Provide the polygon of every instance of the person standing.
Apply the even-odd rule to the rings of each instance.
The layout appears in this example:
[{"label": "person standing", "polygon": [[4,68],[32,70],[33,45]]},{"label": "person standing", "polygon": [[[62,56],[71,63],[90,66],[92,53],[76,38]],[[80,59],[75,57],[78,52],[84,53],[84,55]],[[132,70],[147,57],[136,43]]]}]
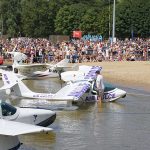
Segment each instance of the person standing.
[{"label": "person standing", "polygon": [[95,85],[96,83],[96,87],[98,94],[97,92],[98,98],[98,100],[100,103],[103,99],[104,89],[104,84],[103,77],[100,72],[99,70],[97,71],[96,72],[96,81]]}]

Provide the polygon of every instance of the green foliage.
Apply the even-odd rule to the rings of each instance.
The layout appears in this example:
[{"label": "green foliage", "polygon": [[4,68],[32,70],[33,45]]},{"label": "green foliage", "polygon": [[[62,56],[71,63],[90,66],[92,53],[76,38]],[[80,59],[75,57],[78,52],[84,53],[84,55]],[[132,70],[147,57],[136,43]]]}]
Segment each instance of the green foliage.
[{"label": "green foliage", "polygon": [[21,12],[20,7],[20,0],[0,0],[1,7],[0,11],[1,13],[1,17],[3,20],[3,34],[8,34],[10,36],[16,36],[20,30],[21,20],[20,16]]},{"label": "green foliage", "polygon": [[98,28],[97,30],[98,26],[98,19],[97,21],[98,16],[98,12],[93,8],[88,8],[90,9],[87,9],[85,14],[83,15],[81,25],[80,23],[80,27],[83,32],[83,33],[88,34],[97,34],[98,32]]},{"label": "green foliage", "polygon": [[[112,32],[112,8],[114,0],[53,0],[0,0],[0,13],[1,15],[0,20],[1,26],[0,24],[1,32],[3,22],[3,34],[13,37],[17,37],[20,32],[22,36],[37,37],[47,37],[51,34],[58,34],[71,35],[73,30],[82,30],[86,34],[100,34],[107,38]],[[131,33],[133,32],[134,36],[145,37],[149,37],[150,33],[150,0],[116,0],[116,37],[131,37]]]},{"label": "green foliage", "polygon": [[150,34],[150,15],[150,10],[149,5],[150,7],[150,1],[148,0],[136,0],[136,4],[134,0],[125,0],[127,1],[123,1],[116,7],[118,8],[116,18],[116,34],[120,37],[130,37],[132,32],[134,33],[134,36],[144,37],[148,37]]},{"label": "green foliage", "polygon": [[46,0],[27,0],[25,1],[23,1],[21,7],[22,5],[22,23],[23,33],[25,36],[34,37],[48,37],[52,32],[53,34],[53,15],[49,6],[49,2]]},{"label": "green foliage", "polygon": [[57,33],[65,34],[69,35],[71,34],[73,30],[80,30],[84,33],[82,34],[102,34],[108,37],[109,23],[109,11],[108,7],[105,7],[101,10],[97,10],[97,8],[87,6],[87,5],[80,4],[76,4],[76,5],[65,6],[58,11],[55,22],[55,28]]},{"label": "green foliage", "polygon": [[110,35],[109,34],[111,27],[112,26],[109,27],[110,24],[111,26],[111,16],[112,16],[110,11],[109,13],[109,7],[107,6],[103,8],[100,13],[98,20],[99,24],[98,22],[99,32],[99,34],[103,35],[103,37],[109,37]]},{"label": "green foliage", "polygon": [[82,20],[82,16],[83,16],[86,10],[86,5],[82,4],[73,4],[75,5],[66,6],[66,5],[59,10],[56,17],[55,24],[55,30],[58,34],[59,33],[66,35],[70,35],[71,34],[73,30],[77,30],[80,29],[80,24]]}]

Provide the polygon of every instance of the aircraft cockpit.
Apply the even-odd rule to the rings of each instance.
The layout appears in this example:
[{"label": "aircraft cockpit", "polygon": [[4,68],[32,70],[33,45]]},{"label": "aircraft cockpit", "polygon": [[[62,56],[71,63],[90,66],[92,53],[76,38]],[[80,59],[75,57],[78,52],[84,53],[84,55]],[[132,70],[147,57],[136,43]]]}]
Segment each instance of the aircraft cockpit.
[{"label": "aircraft cockpit", "polygon": [[0,105],[0,110],[1,116],[11,116],[15,114],[17,110],[16,108],[9,104],[5,102],[2,102],[1,100]]}]

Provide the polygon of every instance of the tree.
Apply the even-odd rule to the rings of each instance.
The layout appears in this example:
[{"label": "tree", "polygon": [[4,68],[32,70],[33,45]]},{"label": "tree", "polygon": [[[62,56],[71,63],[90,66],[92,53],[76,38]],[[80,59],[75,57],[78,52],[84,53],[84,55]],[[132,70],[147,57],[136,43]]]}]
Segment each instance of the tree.
[{"label": "tree", "polygon": [[0,12],[2,16],[3,20],[3,34],[6,34],[7,33],[10,37],[17,36],[17,33],[19,33],[21,24],[20,9],[20,0],[10,0],[12,1],[6,0],[0,0],[1,4],[1,8]]},{"label": "tree", "polygon": [[136,3],[132,0],[123,0],[117,5],[116,22],[116,33],[118,37],[131,37],[131,33],[132,35],[134,32],[134,36],[147,37],[150,33],[149,28],[150,30],[150,10],[149,8],[150,4],[149,0],[144,0],[146,1],[141,0],[137,0]]},{"label": "tree", "polygon": [[86,9],[86,11],[83,16],[82,19],[81,24],[80,22],[80,27],[83,32],[83,33],[88,34],[97,34],[98,32],[98,16],[99,14],[96,9],[92,8],[88,8],[90,9]]},{"label": "tree", "polygon": [[99,14],[98,19],[98,28],[99,34],[103,35],[103,37],[107,38],[111,35],[109,35],[111,30],[111,26],[112,20],[110,19],[112,15],[112,11],[109,10],[109,6],[104,6],[106,7],[103,7]]},{"label": "tree", "polygon": [[[8,35],[11,37],[17,37],[20,32],[22,36],[37,37],[47,37],[51,34],[61,34],[70,35],[73,30],[81,29],[84,33],[97,34],[101,34],[106,37],[110,36],[110,31],[112,23],[112,12],[113,0],[67,0],[5,0],[0,0],[0,11],[1,17],[0,22],[3,23],[3,33]],[[116,0],[116,37],[131,37],[134,33],[134,36],[147,37],[150,35],[150,10],[149,8],[150,4],[150,0],[136,0],[136,2],[133,0]]]},{"label": "tree", "polygon": [[51,10],[49,6],[49,2],[46,0],[31,0],[33,1],[28,0],[24,0],[23,2],[22,0],[22,24],[23,32],[25,36],[34,37],[48,37],[49,35],[49,34],[53,33],[53,16]]},{"label": "tree", "polygon": [[84,15],[86,9],[86,5],[82,4],[72,4],[74,5],[66,6],[66,5],[58,11],[55,21],[55,31],[58,33],[66,35],[70,35],[74,29],[75,30],[80,29],[80,24],[82,20],[82,16]]}]

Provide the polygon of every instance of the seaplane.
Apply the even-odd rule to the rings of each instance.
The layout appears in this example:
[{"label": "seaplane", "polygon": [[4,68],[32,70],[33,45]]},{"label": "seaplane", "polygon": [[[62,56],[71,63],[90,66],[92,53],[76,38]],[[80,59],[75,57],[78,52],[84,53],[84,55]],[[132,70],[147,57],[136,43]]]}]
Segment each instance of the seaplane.
[{"label": "seaplane", "polygon": [[[62,72],[61,75],[61,80],[65,81],[66,82],[71,82],[69,81],[76,82],[85,81],[85,80],[90,82],[92,84],[91,89],[91,96],[86,98],[86,101],[95,101],[97,93],[94,87],[95,83],[96,76],[96,72],[97,70],[101,71],[102,69],[102,67],[96,66],[92,66],[80,65],[78,71],[70,71]],[[113,102],[121,98],[124,98],[126,95],[126,91],[123,90],[113,86],[110,84],[106,82],[104,84],[105,86],[103,98],[103,102]]]},{"label": "seaplane", "polygon": [[39,108],[25,108],[15,107],[11,105],[10,104],[0,100],[0,118],[3,119],[11,121],[21,122],[24,123],[36,125],[46,127],[50,125],[55,121],[56,117],[56,112],[49,110]]},{"label": "seaplane", "polygon": [[10,52],[7,52],[12,55],[13,62],[12,66],[7,66],[6,70],[7,69],[11,70],[15,73],[19,75],[17,76],[24,76],[24,79],[41,79],[49,77],[53,77],[55,78],[60,77],[60,73],[64,71],[70,70],[75,68],[76,66],[77,65],[71,66],[69,65],[69,61],[68,59],[64,59],[59,62],[55,64],[41,63],[34,63],[30,64],[24,63],[27,59],[27,55],[24,55],[26,54],[19,52],[14,51]]},{"label": "seaplane", "polygon": [[29,134],[34,133],[44,132],[47,133],[53,130],[52,129],[52,128],[38,126],[30,124],[24,123],[13,121],[6,120],[1,118],[0,121],[0,149],[3,150],[17,150],[21,147],[22,143],[20,141],[18,136],[21,135]]},{"label": "seaplane", "polygon": [[10,71],[0,70],[4,84],[0,89],[1,90],[5,90],[7,95],[20,97],[21,98],[33,99],[55,101],[65,101],[67,105],[68,106],[72,106],[72,102],[79,101],[85,99],[90,96],[91,92],[89,91],[91,86],[91,83],[88,81],[73,82],[69,82],[57,92],[55,93],[37,93],[30,90],[23,82],[21,78],[17,77],[18,76],[14,73]]},{"label": "seaplane", "polygon": [[52,130],[52,128],[44,128],[46,127],[53,123],[56,117],[56,113],[50,110],[38,109],[27,108],[23,108],[15,107],[5,102],[0,100],[0,149],[5,150],[14,149],[12,150],[17,150],[21,145],[21,143],[19,141],[18,135],[22,135],[32,133],[43,132],[47,132]]}]

